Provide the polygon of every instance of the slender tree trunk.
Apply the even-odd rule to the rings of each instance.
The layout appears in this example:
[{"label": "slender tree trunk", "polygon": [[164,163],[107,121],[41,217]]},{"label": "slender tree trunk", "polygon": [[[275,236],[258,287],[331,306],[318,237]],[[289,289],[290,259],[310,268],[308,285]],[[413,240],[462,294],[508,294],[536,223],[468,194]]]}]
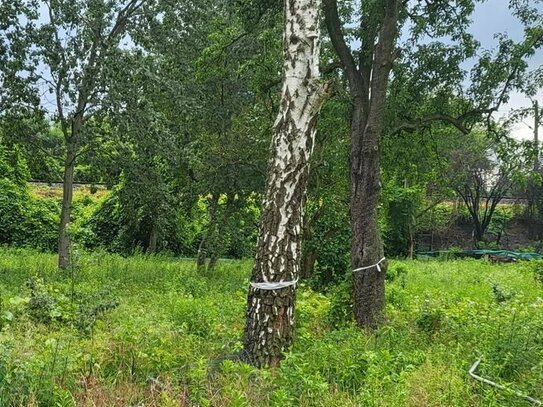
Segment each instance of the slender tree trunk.
[{"label": "slender tree trunk", "polygon": [[218,262],[220,255],[223,253],[225,244],[225,235],[233,212],[235,208],[236,200],[235,196],[231,194],[227,194],[226,199],[225,208],[221,215],[221,219],[218,223],[217,227],[214,228],[210,241],[209,260],[207,270],[209,272],[214,270]]},{"label": "slender tree trunk", "polygon": [[209,261],[207,267],[207,271],[210,272],[214,270],[218,263],[219,256],[219,252],[217,251],[213,251],[210,256],[209,259]]},{"label": "slender tree trunk", "polygon": [[197,262],[197,268],[200,269],[204,267],[205,265],[207,255],[206,252],[206,241],[205,234],[204,236],[200,242],[198,249],[196,264]]},{"label": "slender tree trunk", "polygon": [[197,268],[200,269],[204,267],[206,262],[208,250],[209,242],[212,234],[215,227],[216,219],[216,214],[218,206],[219,194],[212,194],[210,202],[208,208],[208,222],[207,229],[203,236],[199,246],[197,257]]},{"label": "slender tree trunk", "polygon": [[[539,239],[541,225],[541,221],[537,215],[538,201],[540,198],[541,185],[533,177],[528,184],[528,207],[529,227],[530,237],[533,239]],[[533,166],[533,175],[536,176],[539,174],[539,129],[539,107],[537,99],[533,104],[534,110],[534,139],[535,154]]]},{"label": "slender tree trunk", "polygon": [[58,267],[61,269],[67,269],[70,265],[70,237],[68,232],[68,228],[70,221],[73,192],[73,187],[76,152],[76,146],[74,140],[71,138],[67,138],[67,150],[65,162],[63,181],[63,192],[60,218],[58,248]]},{"label": "slender tree trunk", "polygon": [[408,257],[409,259],[413,259],[415,247],[415,234],[412,227],[410,225],[409,230],[409,236],[408,253]]},{"label": "slender tree trunk", "polygon": [[[265,192],[255,260],[251,278],[252,283],[273,282],[293,282],[299,277],[303,205],[309,166],[309,159],[313,149],[316,118],[327,93],[319,81],[319,63],[320,33],[319,22],[320,0],[285,0],[283,85],[280,110],[275,123]],[[252,284],[249,289],[247,305],[247,319],[244,341],[244,349],[247,360],[256,366],[278,366],[283,354],[292,344],[294,323],[295,285],[277,289],[255,288]]]},{"label": "slender tree trunk", "polygon": [[150,233],[149,240],[148,248],[147,249],[147,253],[151,254],[155,254],[157,250],[158,236],[158,227],[157,225],[158,221],[154,219]]},{"label": "slender tree trunk", "polygon": [[[70,256],[71,240],[69,234],[68,227],[70,222],[73,194],[73,188],[75,164],[77,156],[77,152],[84,119],[83,114],[83,108],[80,108],[78,113],[73,117],[70,135],[64,127],[64,135],[66,143],[66,156],[63,183],[63,193],[59,229],[58,252],[58,265],[60,269],[67,269],[70,265]],[[77,106],[83,106],[81,103]]]}]

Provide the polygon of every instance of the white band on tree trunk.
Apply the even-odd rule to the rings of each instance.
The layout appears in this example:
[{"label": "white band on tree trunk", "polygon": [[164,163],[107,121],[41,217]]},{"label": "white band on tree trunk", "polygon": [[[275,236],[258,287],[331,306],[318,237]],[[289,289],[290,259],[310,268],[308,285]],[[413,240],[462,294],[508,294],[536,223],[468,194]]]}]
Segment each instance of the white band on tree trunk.
[{"label": "white band on tree trunk", "polygon": [[251,286],[256,289],[267,290],[276,290],[288,287],[297,284],[298,278],[292,281],[268,282],[261,282],[257,283],[251,282],[250,283]]},{"label": "white band on tree trunk", "polygon": [[374,267],[376,267],[379,272],[381,271],[380,263],[382,263],[385,259],[385,257],[384,257],[376,263],[369,266],[361,267],[353,270],[353,272],[364,271],[362,270],[370,269]]}]

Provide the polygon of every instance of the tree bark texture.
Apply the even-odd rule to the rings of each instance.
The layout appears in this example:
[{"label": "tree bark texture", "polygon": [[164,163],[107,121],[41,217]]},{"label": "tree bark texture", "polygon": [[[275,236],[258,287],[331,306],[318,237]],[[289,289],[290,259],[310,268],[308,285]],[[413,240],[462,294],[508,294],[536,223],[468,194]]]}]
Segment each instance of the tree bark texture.
[{"label": "tree bark texture", "polygon": [[86,103],[86,96],[82,97],[80,93],[78,105],[78,110],[71,122],[71,131],[68,132],[67,127],[63,125],[63,130],[66,146],[66,156],[63,183],[63,193],[59,229],[58,252],[58,265],[60,269],[67,269],[70,265],[71,261],[70,256],[71,241],[68,229],[70,223],[73,195],[73,188],[75,165],[78,151],[80,144],[81,133],[84,125],[84,116],[83,114]]},{"label": "tree bark texture", "polygon": [[[284,57],[282,95],[278,114],[275,123],[260,225],[254,266],[252,271],[251,282],[265,282],[293,281],[299,277],[303,205],[309,166],[309,159],[313,149],[316,119],[321,106],[328,92],[319,80],[319,63],[320,33],[319,22],[320,0],[285,0],[285,13],[283,43],[283,53]],[[244,350],[247,361],[258,367],[278,366],[284,352],[289,348],[293,341],[295,290],[295,285],[279,289],[265,290],[250,286],[247,305],[247,318],[244,340]]]},{"label": "tree bark texture", "polygon": [[74,140],[67,141],[67,150],[64,169],[63,182],[63,191],[59,229],[58,252],[58,267],[61,269],[67,269],[70,264],[70,238],[68,229],[70,221],[73,195],[73,189],[74,173],[77,147]]},{"label": "tree bark texture", "polygon": [[[383,257],[384,249],[378,225],[378,207],[380,191],[380,165],[379,142],[383,127],[388,77],[393,63],[398,22],[399,0],[382,0],[383,14],[377,24],[369,24],[362,37],[361,56],[355,60],[344,37],[338,11],[337,0],[324,0],[325,20],[332,44],[345,70],[353,105],[351,124],[351,226],[352,230],[351,261],[353,270],[374,265]],[[384,286],[387,265],[386,261],[380,264],[380,268],[372,267],[354,273],[354,311],[357,322],[362,328],[376,328],[383,316],[385,297]]]}]

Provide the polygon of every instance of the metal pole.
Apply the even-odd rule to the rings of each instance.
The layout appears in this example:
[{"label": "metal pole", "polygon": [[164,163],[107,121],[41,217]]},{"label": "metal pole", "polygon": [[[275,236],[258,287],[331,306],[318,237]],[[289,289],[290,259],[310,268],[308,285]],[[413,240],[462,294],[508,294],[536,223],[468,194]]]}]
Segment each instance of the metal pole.
[{"label": "metal pole", "polygon": [[481,361],[479,358],[471,367],[468,373],[472,378],[481,382],[489,385],[498,389],[507,391],[518,397],[523,399],[535,405],[539,406],[543,405],[541,401],[528,396],[514,390],[509,389],[502,385],[496,383],[490,380],[477,375],[475,372]]}]

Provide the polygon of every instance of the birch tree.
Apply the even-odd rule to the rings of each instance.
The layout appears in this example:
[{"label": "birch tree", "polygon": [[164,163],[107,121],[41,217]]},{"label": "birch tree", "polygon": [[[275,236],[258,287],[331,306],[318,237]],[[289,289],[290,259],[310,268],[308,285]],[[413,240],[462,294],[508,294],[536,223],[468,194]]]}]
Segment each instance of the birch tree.
[{"label": "birch tree", "polygon": [[312,153],[316,130],[315,126],[319,110],[327,95],[327,87],[320,82],[319,74],[320,32],[319,24],[320,0],[285,0],[284,5],[283,62],[283,78],[280,107],[275,123],[267,174],[266,188],[262,208],[256,256],[248,296],[244,349],[247,361],[259,367],[268,366],[278,366],[283,354],[289,347],[293,340],[295,294],[300,265],[301,233],[304,197],[309,168],[309,159]]}]

